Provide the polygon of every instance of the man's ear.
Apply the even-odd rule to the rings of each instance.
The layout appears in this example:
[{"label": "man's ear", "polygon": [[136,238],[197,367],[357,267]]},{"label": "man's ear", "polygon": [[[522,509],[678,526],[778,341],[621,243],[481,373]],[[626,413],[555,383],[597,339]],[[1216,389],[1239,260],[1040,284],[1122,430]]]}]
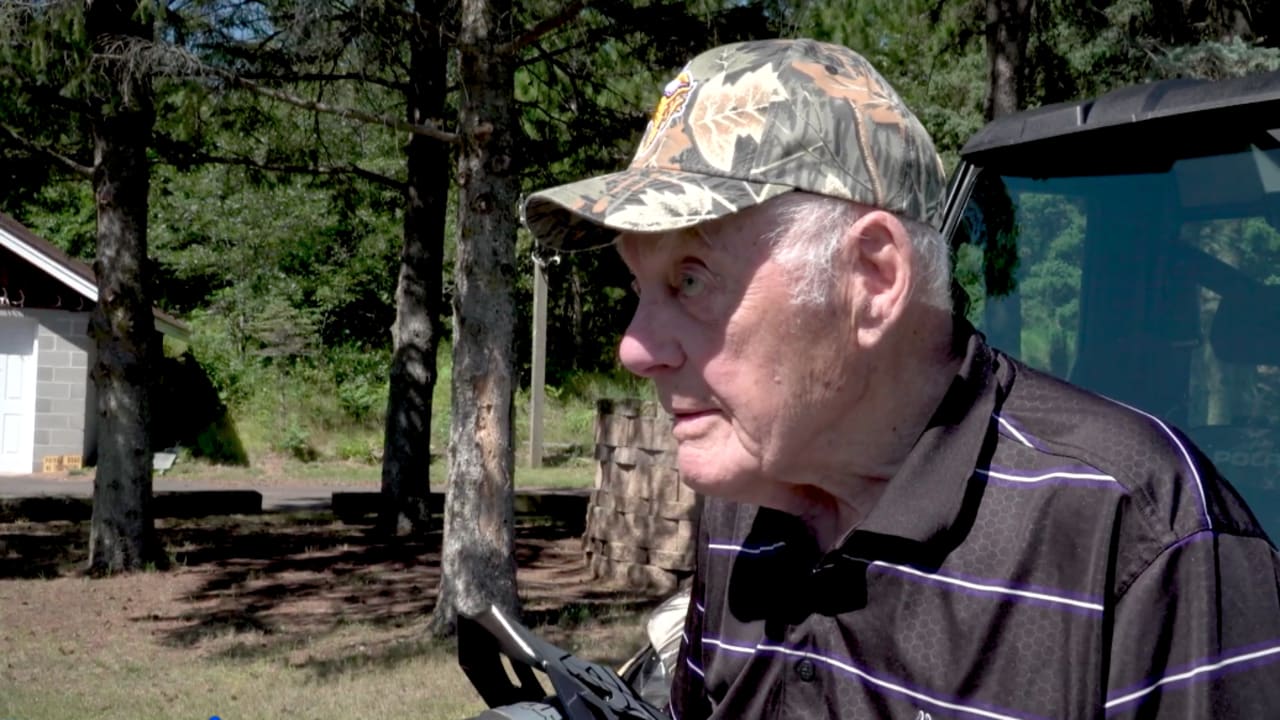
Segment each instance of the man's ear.
[{"label": "man's ear", "polygon": [[901,221],[891,213],[881,210],[870,210],[852,225],[845,240],[846,260],[850,263],[851,296],[859,343],[865,346],[874,344],[905,312],[914,284],[914,256],[910,235]]}]

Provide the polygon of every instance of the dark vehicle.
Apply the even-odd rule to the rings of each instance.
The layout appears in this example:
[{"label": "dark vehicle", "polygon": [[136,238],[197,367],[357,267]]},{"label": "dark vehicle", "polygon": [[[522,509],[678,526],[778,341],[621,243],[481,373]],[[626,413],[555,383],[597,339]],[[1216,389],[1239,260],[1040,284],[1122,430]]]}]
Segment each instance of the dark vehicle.
[{"label": "dark vehicle", "polygon": [[[1146,412],[1185,431],[1241,493],[1272,536],[1280,529],[1280,78],[1278,73],[1217,82],[1175,80],[1124,88],[1092,100],[1050,106],[1005,117],[986,126],[966,144],[950,186],[942,231],[955,251],[955,276],[967,296],[966,315],[997,347],[1038,368]],[[488,718],[639,718],[664,704],[670,666],[662,676],[637,672],[636,667],[657,668],[658,638],[628,666],[627,682],[586,681],[565,670],[556,648],[545,649],[548,658],[527,663],[572,679],[554,684],[559,697],[545,697],[535,688],[526,696],[493,694],[494,703],[537,697],[538,703],[491,710]],[[680,624],[667,620],[667,653],[678,647]],[[496,671],[468,673],[479,689]],[[630,702],[643,688],[645,706],[634,715]],[[672,600],[677,618],[688,601],[687,594]]]},{"label": "dark vehicle", "polygon": [[1245,498],[1270,534],[1280,531],[1280,223],[1280,72],[1219,82],[1176,80],[1123,88],[1093,100],[1050,106],[1002,118],[988,125],[967,143],[951,185],[943,230],[956,252],[956,276],[969,295],[968,316],[993,344],[1033,366],[1148,413],[1186,432]]}]

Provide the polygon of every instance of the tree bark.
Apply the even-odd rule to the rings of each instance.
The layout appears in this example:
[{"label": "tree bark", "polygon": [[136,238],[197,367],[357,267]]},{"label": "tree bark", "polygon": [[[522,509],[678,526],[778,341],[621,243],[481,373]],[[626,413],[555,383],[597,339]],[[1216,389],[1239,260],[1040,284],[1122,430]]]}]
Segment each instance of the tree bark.
[{"label": "tree bark", "polygon": [[986,0],[986,41],[988,65],[988,91],[984,111],[985,117],[988,121],[1020,110],[1025,102],[1025,59],[1030,27],[1030,14],[1033,0]]},{"label": "tree bark", "polygon": [[[89,569],[94,575],[143,569],[148,564],[165,564],[155,535],[151,504],[150,389],[157,349],[146,267],[149,169],[146,153],[155,117],[148,84],[139,74],[116,62],[105,68],[105,89],[91,123],[94,146],[93,183],[97,216],[97,257],[94,267],[99,287],[99,300],[89,320],[97,354],[92,373],[97,391],[97,464],[91,525]],[[97,52],[124,37],[151,38],[151,21],[140,14],[137,0],[91,0],[87,4],[86,28]]]},{"label": "tree bark", "polygon": [[[396,296],[397,314],[392,332],[394,344],[385,430],[379,527],[384,533],[423,535],[431,530],[431,515],[428,507],[432,397],[437,378],[436,357],[441,323],[442,287],[442,261],[448,197],[450,145],[416,134],[410,137],[406,150],[407,173],[403,243]],[[409,123],[437,122],[444,114],[447,91],[447,51],[440,36],[441,17],[411,29],[409,88],[406,94],[407,119]],[[418,3],[441,13],[440,7],[430,0]]]},{"label": "tree bark", "polygon": [[515,106],[513,56],[495,51],[511,40],[511,0],[462,0],[459,43],[461,95],[459,131],[463,138],[458,164],[459,214],[455,272],[452,414],[449,481],[445,506],[441,585],[431,624],[432,633],[443,635],[455,632],[457,612],[476,612],[492,604],[514,614],[518,604],[515,579],[513,511],[513,396],[516,373],[514,331],[514,253],[518,220],[519,181],[514,152],[520,131]]},{"label": "tree bark", "polygon": [[[988,90],[984,110],[986,121],[1016,112],[1025,105],[1025,58],[1030,29],[1031,0],[986,0],[986,42],[988,66]],[[1007,278],[1005,293],[992,293],[988,285],[988,296],[984,308],[984,326],[993,345],[1021,355],[1022,308],[1016,276]],[[989,271],[998,242],[989,237],[986,253]],[[1003,272],[1016,273],[1016,262],[1003,267]],[[1001,241],[1017,241],[1011,237]],[[1016,245],[1012,251],[1016,259]]]}]

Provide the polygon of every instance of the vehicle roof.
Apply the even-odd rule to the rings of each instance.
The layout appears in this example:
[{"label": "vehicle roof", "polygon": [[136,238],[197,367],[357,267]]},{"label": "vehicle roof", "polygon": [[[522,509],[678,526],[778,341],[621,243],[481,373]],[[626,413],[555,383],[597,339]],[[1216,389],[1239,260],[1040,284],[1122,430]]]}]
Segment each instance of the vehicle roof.
[{"label": "vehicle roof", "polygon": [[1093,99],[1055,104],[998,118],[977,132],[960,151],[964,159],[981,164],[996,156],[1012,159],[1012,149],[1026,159],[1030,145],[1044,146],[1034,156],[1042,161],[1055,155],[1065,158],[1082,150],[1103,148],[1113,142],[1126,151],[1134,145],[1153,145],[1169,140],[1185,143],[1203,143],[1235,133],[1213,131],[1237,129],[1244,125],[1269,129],[1280,126],[1280,71],[1219,81],[1175,79],[1124,87]]}]

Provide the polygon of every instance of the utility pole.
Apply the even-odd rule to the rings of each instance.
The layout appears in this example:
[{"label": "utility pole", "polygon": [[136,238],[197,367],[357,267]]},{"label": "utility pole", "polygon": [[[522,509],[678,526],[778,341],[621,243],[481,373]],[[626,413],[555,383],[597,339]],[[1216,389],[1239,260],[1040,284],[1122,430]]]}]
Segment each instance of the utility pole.
[{"label": "utility pole", "polygon": [[547,286],[544,269],[545,261],[535,253],[533,258],[534,272],[534,302],[532,363],[530,389],[530,432],[529,465],[534,468],[541,467],[543,456],[543,421],[545,401],[545,389]]}]

